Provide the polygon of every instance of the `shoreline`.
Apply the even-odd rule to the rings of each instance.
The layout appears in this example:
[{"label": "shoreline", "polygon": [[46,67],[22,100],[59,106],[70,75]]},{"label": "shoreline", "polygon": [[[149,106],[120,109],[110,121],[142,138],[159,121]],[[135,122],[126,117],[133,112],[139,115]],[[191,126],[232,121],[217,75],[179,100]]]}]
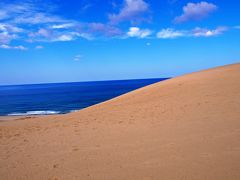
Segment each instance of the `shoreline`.
[{"label": "shoreline", "polygon": [[29,116],[23,115],[25,116],[0,116],[0,124],[1,122],[10,121],[23,120],[36,118],[46,116],[44,115],[36,115],[32,116],[34,115]]},{"label": "shoreline", "polygon": [[[111,81],[91,82],[81,83],[83,82],[75,83],[64,83],[36,85],[29,85],[26,87],[10,88],[6,88],[0,89],[3,96],[3,98],[0,104],[1,111],[0,116],[19,116],[42,115],[65,114],[78,111],[82,109],[93,105],[105,101],[134,90],[147,85],[161,81],[166,80],[166,78],[160,78],[156,79],[146,79],[115,81]],[[98,92],[99,88],[102,90]]]}]

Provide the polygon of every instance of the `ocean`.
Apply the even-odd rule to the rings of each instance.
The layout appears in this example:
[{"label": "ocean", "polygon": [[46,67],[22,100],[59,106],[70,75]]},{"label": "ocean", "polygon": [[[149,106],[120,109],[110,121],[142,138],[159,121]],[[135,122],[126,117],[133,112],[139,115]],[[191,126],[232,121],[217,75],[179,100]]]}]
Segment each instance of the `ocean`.
[{"label": "ocean", "polygon": [[71,112],[85,108],[105,101],[126,93],[145,86],[167,79],[168,78],[162,78],[160,79],[150,79],[128,80],[105,81],[87,82],[61,83],[41,84],[26,85],[22,85],[0,86],[0,116],[9,116],[32,115],[62,114]]}]

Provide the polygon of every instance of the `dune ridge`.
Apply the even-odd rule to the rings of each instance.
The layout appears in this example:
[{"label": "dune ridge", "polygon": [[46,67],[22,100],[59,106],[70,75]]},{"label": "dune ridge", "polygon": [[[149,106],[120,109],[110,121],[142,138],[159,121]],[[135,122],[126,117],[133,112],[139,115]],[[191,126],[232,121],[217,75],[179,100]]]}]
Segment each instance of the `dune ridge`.
[{"label": "dune ridge", "polygon": [[206,179],[213,180],[240,179],[240,73],[240,64],[234,64],[185,75],[157,83],[134,91],[113,99],[76,112],[65,115],[55,115],[51,116],[22,118],[14,121],[5,121],[0,123],[0,176],[4,179],[135,179],[184,179],[199,180]]}]

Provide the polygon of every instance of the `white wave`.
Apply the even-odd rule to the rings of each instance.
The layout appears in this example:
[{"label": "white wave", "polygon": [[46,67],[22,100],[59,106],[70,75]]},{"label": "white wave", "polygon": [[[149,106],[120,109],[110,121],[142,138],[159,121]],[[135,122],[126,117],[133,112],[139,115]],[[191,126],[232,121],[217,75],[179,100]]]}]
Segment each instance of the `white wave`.
[{"label": "white wave", "polygon": [[62,113],[59,111],[52,111],[48,110],[50,111],[29,111],[25,113],[11,113],[7,115],[10,116],[20,116],[35,115],[50,115]]},{"label": "white wave", "polygon": [[76,112],[80,110],[70,110],[70,113]]}]

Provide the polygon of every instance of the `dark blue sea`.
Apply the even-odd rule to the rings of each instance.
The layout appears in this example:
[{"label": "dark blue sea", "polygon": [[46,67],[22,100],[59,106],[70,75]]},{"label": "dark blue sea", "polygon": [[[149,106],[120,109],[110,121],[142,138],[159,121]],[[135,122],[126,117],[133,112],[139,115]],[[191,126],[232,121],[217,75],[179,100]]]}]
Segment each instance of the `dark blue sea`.
[{"label": "dark blue sea", "polygon": [[56,114],[62,114],[75,111],[110,99],[123,94],[134,90],[166,79],[165,77],[160,79],[152,79],[130,80],[105,81],[91,82],[62,83],[48,84],[20,85],[0,86],[0,115],[23,115]]}]

